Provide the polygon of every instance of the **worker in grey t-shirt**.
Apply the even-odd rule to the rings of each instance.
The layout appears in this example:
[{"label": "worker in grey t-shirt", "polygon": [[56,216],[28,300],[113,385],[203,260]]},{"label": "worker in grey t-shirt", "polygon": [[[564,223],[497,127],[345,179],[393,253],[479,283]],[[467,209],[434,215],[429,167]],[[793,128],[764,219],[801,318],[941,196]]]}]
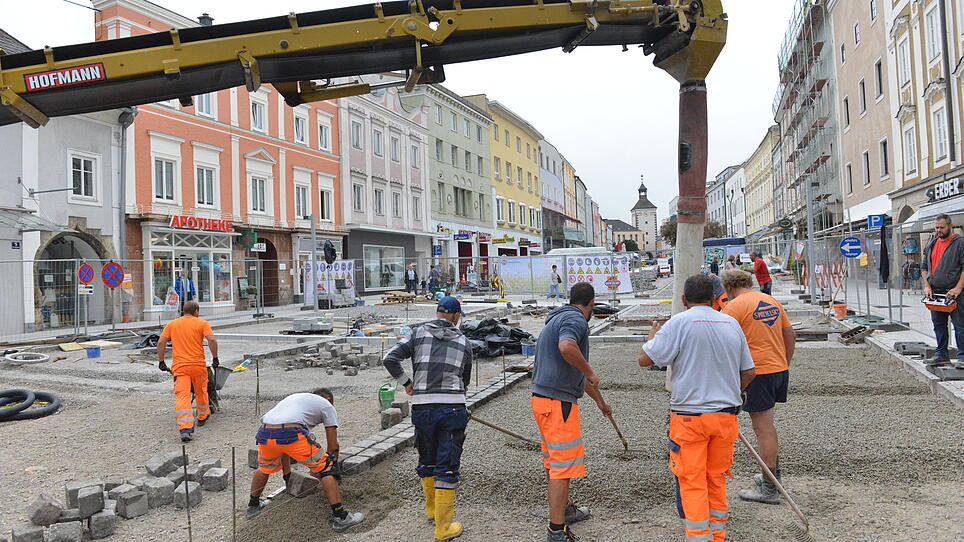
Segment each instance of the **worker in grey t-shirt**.
[{"label": "worker in grey t-shirt", "polygon": [[714,286],[710,277],[695,274],[685,281],[682,301],[687,310],[672,317],[662,328],[655,321],[639,356],[639,366],[672,366],[669,439],[670,469],[676,478],[677,508],[688,540],[724,540],[728,517],[725,476],[733,462],[734,443],[739,433],[737,414],[742,403],[741,392],[755,377],[754,364],[741,325],[732,317],[712,309]]},{"label": "worker in grey t-shirt", "polygon": [[[283,477],[287,485],[291,476],[290,460],[294,459],[302,463],[321,480],[321,485],[332,510],[331,526],[336,531],[342,531],[360,523],[364,520],[364,515],[359,512],[351,512],[342,505],[338,481],[337,463],[339,448],[337,433],[337,414],[333,405],[333,393],[326,388],[319,388],[310,393],[295,393],[283,399],[262,417],[262,425],[256,436],[259,467],[252,479],[250,499],[246,517],[252,519],[258,515],[267,503],[260,498],[270,474],[283,470]],[[325,426],[327,449],[322,449],[309,431],[320,424]]]}]

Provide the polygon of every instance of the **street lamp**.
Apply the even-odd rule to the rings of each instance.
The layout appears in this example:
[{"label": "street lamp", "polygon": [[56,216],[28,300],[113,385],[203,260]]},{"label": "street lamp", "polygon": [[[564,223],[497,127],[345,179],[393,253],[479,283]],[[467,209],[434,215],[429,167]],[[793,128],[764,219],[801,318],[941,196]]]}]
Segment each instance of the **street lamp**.
[{"label": "street lamp", "polygon": [[[729,195],[727,199],[729,200],[731,209],[727,216],[728,222],[727,228],[728,230],[728,235],[734,235],[733,229],[731,229],[730,224],[735,229],[735,222],[732,218],[732,207],[733,197],[736,191],[735,189],[731,189]],[[740,187],[741,194],[744,193],[744,188]],[[744,206],[744,215],[745,213],[745,204]]]}]

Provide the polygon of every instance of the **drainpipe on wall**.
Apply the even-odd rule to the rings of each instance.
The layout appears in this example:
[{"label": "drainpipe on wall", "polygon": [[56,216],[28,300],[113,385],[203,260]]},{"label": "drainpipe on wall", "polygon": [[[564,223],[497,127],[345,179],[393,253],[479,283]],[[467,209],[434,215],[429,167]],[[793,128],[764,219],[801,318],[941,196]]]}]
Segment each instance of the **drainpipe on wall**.
[{"label": "drainpipe on wall", "polygon": [[947,38],[947,23],[946,2],[943,0],[939,1],[941,31],[942,60],[945,82],[945,92],[944,96],[945,106],[945,113],[947,125],[947,131],[949,160],[952,165],[956,161],[955,142],[955,116],[953,107],[951,79],[952,75],[950,71],[949,52],[949,48]]},{"label": "drainpipe on wall", "polygon": [[123,108],[118,118],[118,122],[121,126],[120,145],[119,197],[118,214],[119,221],[118,232],[118,242],[117,253],[120,260],[127,260],[126,233],[126,171],[127,165],[126,161],[127,147],[127,129],[132,124],[137,113],[136,107]]}]

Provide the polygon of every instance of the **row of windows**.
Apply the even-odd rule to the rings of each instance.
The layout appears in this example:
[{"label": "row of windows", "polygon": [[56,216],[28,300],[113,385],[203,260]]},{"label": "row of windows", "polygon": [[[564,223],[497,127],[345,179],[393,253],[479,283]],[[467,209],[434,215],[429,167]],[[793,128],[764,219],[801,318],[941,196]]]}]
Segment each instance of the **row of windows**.
[{"label": "row of windows", "polygon": [[[455,112],[449,112],[449,126],[451,131],[458,133],[461,125],[463,136],[467,138],[475,137],[478,142],[483,142],[483,127],[467,118],[462,118]],[[444,121],[444,111],[442,105],[436,104],[435,109],[435,120],[438,125],[443,125]]]},{"label": "row of windows", "polygon": [[[539,179],[530,172],[524,172],[522,167],[517,166],[515,169],[516,181],[520,189],[527,189],[529,193],[539,193]],[[511,162],[505,161],[504,177],[502,177],[503,168],[502,167],[502,160],[498,157],[493,157],[493,166],[496,180],[500,181],[513,182],[513,166]]]},{"label": "row of windows", "polygon": [[[884,88],[883,68],[881,60],[877,60],[874,67],[875,99],[879,101],[883,96]],[[859,113],[862,115],[868,110],[865,79],[861,78],[858,82],[857,94],[858,98]],[[849,96],[844,96],[842,105],[843,125],[846,128],[851,124]]]},{"label": "row of windows", "polygon": [[[367,202],[365,185],[360,183],[354,183],[352,187],[352,200],[353,210],[360,213],[365,212]],[[385,216],[385,190],[380,188],[373,188],[371,197],[372,210],[376,216]],[[404,206],[401,192],[391,192],[391,213],[393,217],[399,219],[403,218]],[[413,220],[421,220],[421,199],[420,195],[413,195],[411,199],[411,215]]]},{"label": "row of windows", "polygon": [[[535,151],[530,143],[526,143],[525,146],[527,159],[531,159],[538,164],[540,159],[538,155],[537,148]],[[506,148],[511,148],[511,141],[509,129],[504,129],[502,132],[502,140]],[[522,141],[521,137],[517,136],[515,138],[515,151],[522,154]],[[494,124],[493,129],[494,141],[499,142],[500,140],[500,129],[498,124]]]},{"label": "row of windows", "polygon": [[[452,187],[452,211],[455,215],[466,218],[485,220],[485,209],[486,195],[474,193],[466,189],[458,187]],[[447,192],[445,183],[440,181],[437,185],[437,207],[440,213],[445,214],[449,212],[449,208]],[[473,206],[478,207],[478,213],[473,212]]]},{"label": "row of windows", "polygon": [[[356,121],[351,121],[351,145],[353,149],[364,150],[364,140],[362,124]],[[375,156],[384,157],[384,152],[383,131],[376,128],[372,130],[372,150]],[[393,162],[400,163],[401,159],[401,142],[400,137],[391,134],[389,144],[389,154],[390,158]],[[419,146],[416,144],[411,144],[410,149],[410,165],[417,170],[420,166],[420,157]]]},{"label": "row of windows", "polygon": [[[518,225],[523,226],[529,225],[533,229],[542,228],[542,222],[541,209],[525,205],[524,203],[517,203],[511,199],[507,201],[500,196],[496,198],[496,218],[498,222],[502,223],[507,221],[510,225],[516,225],[518,216]],[[506,209],[508,217],[506,221]],[[516,212],[518,208],[518,215]]]},{"label": "row of windows", "polygon": [[[484,168],[484,158],[481,156],[473,156],[470,151],[466,150],[460,153],[459,147],[455,145],[450,145],[449,161],[453,167],[463,167],[468,172],[473,172],[473,166],[475,172],[480,175],[485,175]],[[442,140],[436,138],[435,143],[435,156],[437,161],[444,162],[445,160],[444,144]],[[461,163],[460,156],[462,157]]]}]

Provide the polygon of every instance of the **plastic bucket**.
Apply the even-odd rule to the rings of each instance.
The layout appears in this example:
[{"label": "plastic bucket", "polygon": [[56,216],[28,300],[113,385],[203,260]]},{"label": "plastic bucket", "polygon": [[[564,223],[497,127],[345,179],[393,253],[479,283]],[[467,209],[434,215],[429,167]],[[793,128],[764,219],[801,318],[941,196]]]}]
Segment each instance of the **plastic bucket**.
[{"label": "plastic bucket", "polygon": [[535,342],[526,340],[520,342],[523,355],[528,356],[534,355],[535,349]]},{"label": "plastic bucket", "polygon": [[90,347],[86,347],[87,358],[99,358],[101,355],[101,346],[92,346]]},{"label": "plastic bucket", "polygon": [[839,304],[834,304],[835,316],[838,318],[842,318],[847,316],[847,304],[843,304],[837,303]]},{"label": "plastic bucket", "polygon": [[365,300],[361,299],[357,299],[355,302],[355,306],[364,306],[365,304]]},{"label": "plastic bucket", "polygon": [[379,408],[379,412],[391,407],[392,403],[395,401],[396,383],[386,383],[379,388],[378,392]]},{"label": "plastic bucket", "polygon": [[220,366],[214,369],[214,376],[215,374],[214,382],[216,390],[221,390],[226,382],[229,375],[233,372],[230,368]]}]

